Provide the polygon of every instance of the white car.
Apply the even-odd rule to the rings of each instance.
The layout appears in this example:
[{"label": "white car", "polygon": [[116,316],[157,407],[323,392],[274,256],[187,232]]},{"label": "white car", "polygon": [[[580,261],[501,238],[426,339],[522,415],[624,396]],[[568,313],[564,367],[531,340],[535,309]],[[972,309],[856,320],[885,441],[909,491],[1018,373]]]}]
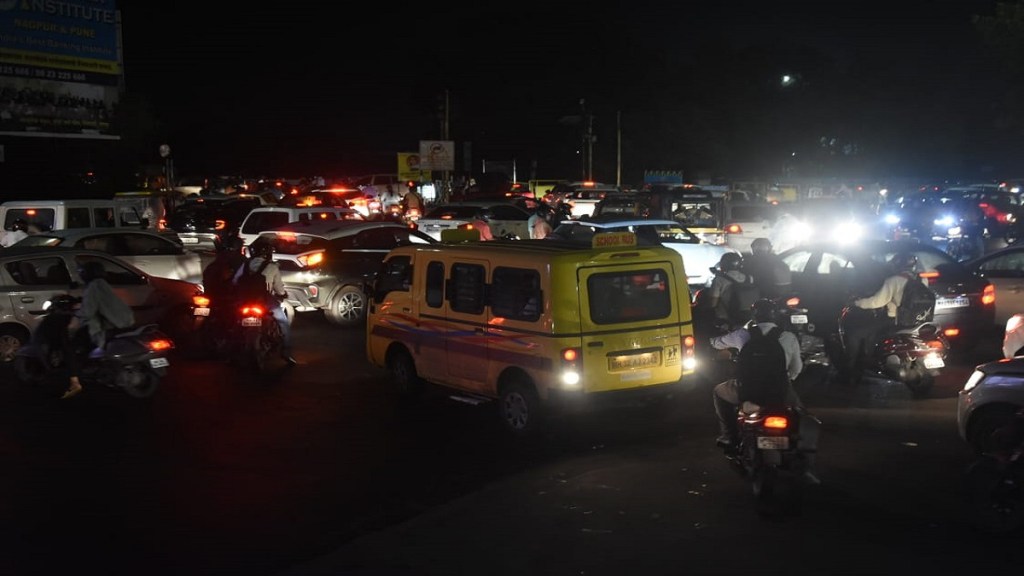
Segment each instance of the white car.
[{"label": "white car", "polygon": [[995,434],[1001,428],[1009,424],[1018,410],[1024,407],[1024,357],[1015,357],[978,365],[958,394],[957,419],[959,435],[979,453],[988,451],[995,447]]},{"label": "white car", "polygon": [[972,272],[989,280],[995,288],[995,321],[998,326],[1005,326],[1017,312],[1024,311],[1024,244],[1015,244],[981,256],[964,264],[966,268]]},{"label": "white car", "polygon": [[693,295],[699,289],[709,285],[714,275],[710,269],[717,265],[723,254],[737,251],[729,247],[708,243],[676,221],[668,220],[602,217],[581,220],[564,220],[553,232],[550,238],[585,242],[589,243],[596,232],[621,232],[626,231],[636,233],[639,241],[644,242],[645,238],[674,249],[683,257],[684,265],[687,275],[687,281]]},{"label": "white car", "polygon": [[70,228],[31,235],[16,243],[16,247],[51,247],[62,246],[104,252],[115,256],[152,276],[181,280],[201,285],[203,269],[214,257],[185,249],[176,234],[172,232],[157,232],[153,230],[121,228]]},{"label": "white car", "polygon": [[520,239],[530,239],[528,221],[532,213],[506,200],[487,201],[474,200],[455,203],[439,204],[430,207],[416,222],[418,229],[437,240],[441,240],[442,230],[465,228],[472,222],[479,211],[489,211],[489,226],[494,237],[514,236]]},{"label": "white car", "polygon": [[240,225],[237,235],[243,246],[247,246],[265,230],[279,227],[292,222],[332,220],[364,220],[363,215],[355,210],[350,208],[339,206],[263,206],[252,209]]}]

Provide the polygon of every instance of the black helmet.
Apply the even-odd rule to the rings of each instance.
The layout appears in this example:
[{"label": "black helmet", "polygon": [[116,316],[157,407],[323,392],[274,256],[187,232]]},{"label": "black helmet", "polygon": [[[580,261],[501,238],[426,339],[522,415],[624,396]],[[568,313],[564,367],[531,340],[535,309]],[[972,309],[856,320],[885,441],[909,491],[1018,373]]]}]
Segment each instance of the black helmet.
[{"label": "black helmet", "polygon": [[741,269],[742,257],[740,254],[733,252],[727,252],[721,256],[719,263],[719,269],[723,272],[727,272],[733,270],[737,270]]},{"label": "black helmet", "polygon": [[74,307],[80,300],[68,294],[60,294],[50,299],[48,311],[51,313],[64,314],[74,314]]},{"label": "black helmet", "polygon": [[918,261],[915,254],[908,252],[896,252],[889,261],[890,264],[896,272],[910,272],[914,271]]},{"label": "black helmet", "polygon": [[18,231],[16,230],[27,231],[28,226],[27,223],[24,219],[19,218],[14,221],[12,225],[12,231]]},{"label": "black helmet", "polygon": [[274,252],[274,246],[269,242],[259,242],[252,247],[252,251],[253,257],[258,257],[266,259],[272,259]]},{"label": "black helmet", "polygon": [[476,219],[482,220],[486,222],[490,220],[492,216],[492,212],[488,209],[485,208],[478,211],[476,215]]},{"label": "black helmet", "polygon": [[84,282],[88,283],[95,279],[101,278],[105,278],[106,270],[102,262],[98,260],[89,260],[79,267],[79,274]]},{"label": "black helmet", "polygon": [[752,318],[755,322],[775,322],[776,320],[777,309],[775,303],[769,299],[765,298],[762,298],[755,301],[751,306]]},{"label": "black helmet", "polygon": [[772,244],[768,238],[760,237],[755,239],[754,239],[751,245],[751,250],[753,254],[766,254],[772,252]]}]

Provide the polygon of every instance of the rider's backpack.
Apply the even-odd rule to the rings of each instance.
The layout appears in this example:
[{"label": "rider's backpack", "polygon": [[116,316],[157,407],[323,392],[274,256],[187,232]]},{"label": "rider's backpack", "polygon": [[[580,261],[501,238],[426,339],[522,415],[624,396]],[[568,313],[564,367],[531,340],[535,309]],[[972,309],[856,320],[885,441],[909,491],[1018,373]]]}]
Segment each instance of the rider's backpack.
[{"label": "rider's backpack", "polygon": [[741,283],[725,273],[720,275],[729,281],[722,294],[726,304],[726,310],[729,322],[734,326],[742,325],[751,319],[751,306],[761,297],[760,290],[754,282],[750,274],[746,274],[746,280]]},{"label": "rider's backpack", "polygon": [[267,285],[266,279],[263,273],[265,269],[270,263],[270,259],[265,259],[256,271],[252,270],[250,261],[244,262],[242,272],[235,283],[235,297],[240,300],[246,300],[263,302],[267,300],[270,294]]},{"label": "rider's backpack", "polygon": [[740,403],[747,401],[761,405],[784,403],[789,385],[789,377],[785,352],[779,340],[782,330],[779,326],[773,327],[766,335],[757,324],[748,327],[750,340],[740,349],[736,363],[736,374]]},{"label": "rider's backpack", "polygon": [[915,327],[925,322],[929,322],[933,319],[936,300],[936,294],[920,280],[919,276],[907,274],[908,281],[905,286],[900,304],[897,308],[896,315],[896,323],[898,327]]}]

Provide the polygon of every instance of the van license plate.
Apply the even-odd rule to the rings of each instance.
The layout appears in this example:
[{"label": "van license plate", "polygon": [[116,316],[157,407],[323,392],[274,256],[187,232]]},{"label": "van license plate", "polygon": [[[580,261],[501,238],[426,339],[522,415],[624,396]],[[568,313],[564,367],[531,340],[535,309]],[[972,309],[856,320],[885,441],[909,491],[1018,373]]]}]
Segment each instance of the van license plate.
[{"label": "van license plate", "polygon": [[194,316],[209,316],[210,312],[210,308],[206,307],[196,307],[193,312]]},{"label": "van license plate", "polygon": [[935,310],[954,308],[968,307],[970,305],[969,298],[964,296],[959,296],[957,297],[941,297],[936,299]]},{"label": "van license plate", "polygon": [[807,315],[801,314],[790,315],[790,322],[793,324],[807,324],[808,320]]},{"label": "van license plate", "polygon": [[165,367],[169,366],[169,359],[161,357],[159,358],[153,358],[149,360],[150,366],[154,368],[158,368]]},{"label": "van license plate", "polygon": [[789,449],[789,438],[786,436],[772,436],[770,437],[757,437],[757,449],[781,450]]},{"label": "van license plate", "polygon": [[241,325],[245,327],[258,327],[262,325],[262,319],[258,317],[246,317],[241,319]]},{"label": "van license plate", "polygon": [[641,368],[645,368],[657,366],[661,364],[661,356],[660,352],[645,352],[647,353],[634,354],[608,357],[609,371],[617,371]]}]

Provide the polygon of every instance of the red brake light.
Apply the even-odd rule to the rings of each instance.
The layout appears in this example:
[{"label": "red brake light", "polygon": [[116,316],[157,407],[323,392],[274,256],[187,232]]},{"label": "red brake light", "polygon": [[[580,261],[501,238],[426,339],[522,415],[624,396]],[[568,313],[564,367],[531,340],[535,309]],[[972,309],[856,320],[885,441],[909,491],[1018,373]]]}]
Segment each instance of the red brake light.
[{"label": "red brake light", "polygon": [[786,429],[788,426],[788,418],[784,416],[770,416],[765,419],[764,424],[764,428],[777,429]]},{"label": "red brake light", "polygon": [[246,305],[241,308],[242,315],[247,316],[263,316],[264,311],[262,307],[257,305]]},{"label": "red brake light", "polygon": [[725,229],[725,233],[738,234],[743,232],[742,227],[739,225],[734,223],[726,226]]},{"label": "red brake light", "polygon": [[579,349],[575,348],[567,348],[562,350],[562,357],[564,361],[569,362],[575,362],[579,355]]},{"label": "red brake light", "polygon": [[219,219],[215,221],[215,230],[223,230],[226,226],[226,221]]},{"label": "red brake light", "polygon": [[197,307],[209,307],[210,303],[210,298],[202,295],[197,295],[192,297],[193,304]]},{"label": "red brake light", "polygon": [[157,340],[152,340],[147,343],[147,346],[150,350],[155,351],[168,350],[173,348],[173,342],[168,339],[155,339]]},{"label": "red brake light", "polygon": [[982,297],[981,300],[983,305],[994,305],[996,298],[994,285],[990,284],[983,289]]}]

